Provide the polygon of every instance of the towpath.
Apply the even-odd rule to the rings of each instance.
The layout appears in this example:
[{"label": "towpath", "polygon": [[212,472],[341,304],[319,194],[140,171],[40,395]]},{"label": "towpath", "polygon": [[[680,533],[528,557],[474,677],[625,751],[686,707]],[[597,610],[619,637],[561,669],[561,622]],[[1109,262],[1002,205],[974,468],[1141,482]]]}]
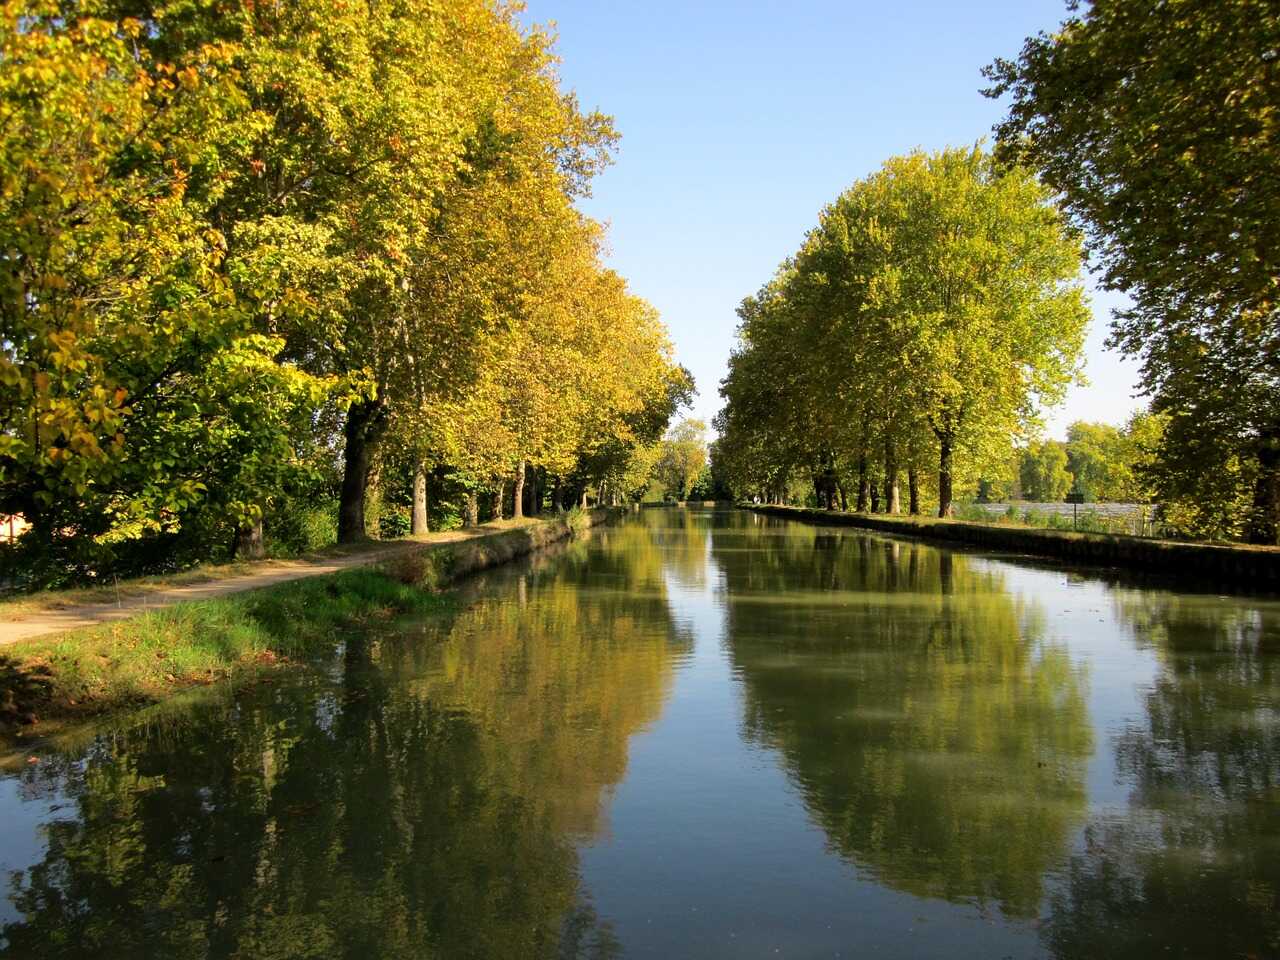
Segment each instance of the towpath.
[{"label": "towpath", "polygon": [[447,543],[493,535],[533,521],[508,520],[467,529],[434,533],[402,540],[370,544],[354,552],[289,560],[268,560],[248,565],[244,573],[222,575],[216,567],[209,569],[209,578],[169,585],[162,581],[120,585],[118,595],[109,599],[83,602],[61,601],[55,593],[0,604],[0,647],[31,638],[94,626],[182,602],[214,598],[303,578],[324,575],[383,561],[426,544]]}]

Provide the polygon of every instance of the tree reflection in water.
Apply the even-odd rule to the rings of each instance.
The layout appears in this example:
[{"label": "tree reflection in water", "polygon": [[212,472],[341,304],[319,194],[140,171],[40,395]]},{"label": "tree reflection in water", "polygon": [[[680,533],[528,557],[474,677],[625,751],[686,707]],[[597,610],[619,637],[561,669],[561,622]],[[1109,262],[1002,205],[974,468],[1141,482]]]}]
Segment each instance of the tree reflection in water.
[{"label": "tree reflection in water", "polygon": [[887,885],[916,895],[995,905],[1009,917],[1033,917],[1040,907],[1045,872],[1064,859],[1070,837],[1085,816],[1085,768],[1093,747],[1082,672],[1060,647],[1045,640],[1041,617],[1012,598],[1000,575],[978,561],[936,549],[841,532],[785,530],[767,523],[716,531],[712,551],[728,582],[731,656],[745,684],[747,734],[781,752],[808,808],[836,852]]},{"label": "tree reflection in water", "polygon": [[603,795],[624,776],[628,739],[658,715],[677,658],[691,641],[671,624],[662,587],[661,558],[640,530],[619,529],[607,535],[635,539],[589,564],[574,555],[487,593],[446,622],[349,635],[338,667],[248,691],[229,706],[196,706],[175,729],[140,728],[102,739],[85,752],[26,772],[26,790],[66,798],[57,819],[48,825],[45,859],[11,880],[11,897],[22,918],[3,929],[4,955],[15,957],[455,957],[612,957],[619,945],[579,889],[576,842],[600,832]]},{"label": "tree reflection in water", "polygon": [[1117,776],[1131,786],[1130,806],[1123,817],[1098,817],[1087,826],[1084,850],[1072,858],[1065,886],[1053,896],[1045,937],[1060,957],[1115,956],[1263,957],[1280,955],[1280,711],[1280,605],[1266,601],[1250,604],[1204,596],[1118,589],[1114,602],[1119,617],[1130,626],[1138,643],[1155,651],[1161,668],[1145,699],[1145,719],[1128,727],[1116,738]]},{"label": "tree reflection in water", "polygon": [[[1115,614],[1103,625],[1055,616],[1077,603],[1036,572],[1032,602],[1013,589],[1025,571],[964,554],[747,515],[651,511],[636,522],[597,531],[592,543],[477,584],[469,599],[441,621],[351,631],[339,657],[220,702],[193,706],[173,725],[138,725],[22,771],[22,789],[60,805],[46,823],[44,859],[8,879],[17,919],[2,930],[5,957],[608,957],[696,934],[709,951],[737,957],[745,941],[717,940],[727,927],[758,931],[757,953],[776,943],[814,952],[865,934],[883,954],[1044,951],[1065,960],[1103,956],[1280,957],[1280,603],[1111,588]],[[665,941],[635,933],[675,900],[702,896],[679,873],[725,880],[697,903],[719,911],[711,922],[666,917]],[[655,724],[698,629],[706,642],[664,727],[645,741],[644,766],[628,757],[637,733]],[[1150,654],[1153,681],[1139,688],[1123,666],[1134,642]],[[1095,778],[1115,779],[1128,794],[1090,809],[1088,764]],[[607,807],[630,762],[640,773],[614,806],[619,836],[608,841]],[[626,884],[666,877],[672,889],[644,898]],[[588,863],[598,897],[620,931],[597,913],[580,872]],[[1081,628],[1124,647],[1116,659]],[[793,890],[774,876],[805,876],[820,878]],[[1120,722],[1089,717],[1089,696]],[[928,920],[902,935],[901,918]],[[726,753],[703,763],[706,743]]]}]

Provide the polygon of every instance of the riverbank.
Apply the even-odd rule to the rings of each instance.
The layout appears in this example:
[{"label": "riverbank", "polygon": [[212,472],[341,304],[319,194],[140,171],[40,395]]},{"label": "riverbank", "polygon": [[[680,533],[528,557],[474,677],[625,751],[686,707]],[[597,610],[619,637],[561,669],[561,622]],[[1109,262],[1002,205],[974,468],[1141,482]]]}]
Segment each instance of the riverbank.
[{"label": "riverbank", "polygon": [[1188,577],[1266,590],[1280,590],[1280,548],[1192,543],[1130,536],[1082,533],[922,517],[892,517],[773,505],[742,504],[742,508],[767,515],[837,526],[847,526],[891,534],[998,549],[1088,565],[1130,568],[1172,576]]},{"label": "riverbank", "polygon": [[611,510],[595,510],[484,533],[461,540],[419,544],[410,542],[374,559],[366,557],[356,568],[294,576],[287,582],[233,591],[211,598],[179,601],[92,626],[16,642],[0,649],[0,740],[15,742],[49,734],[63,724],[120,709],[155,703],[193,687],[252,679],[267,670],[319,653],[332,645],[344,629],[447,609],[452,600],[441,592],[469,574],[503,564],[570,537],[614,516]]}]

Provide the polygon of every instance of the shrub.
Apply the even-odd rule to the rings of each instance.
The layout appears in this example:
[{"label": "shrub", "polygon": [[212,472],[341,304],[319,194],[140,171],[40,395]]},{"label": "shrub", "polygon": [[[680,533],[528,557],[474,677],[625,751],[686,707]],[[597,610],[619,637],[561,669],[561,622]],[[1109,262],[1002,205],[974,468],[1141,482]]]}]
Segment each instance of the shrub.
[{"label": "shrub", "polygon": [[590,528],[591,524],[589,513],[576,505],[564,515],[563,520],[568,526],[574,538],[580,537]]},{"label": "shrub", "polygon": [[280,510],[269,512],[264,521],[264,532],[268,553],[273,556],[294,556],[311,552],[333,545],[337,539],[338,506],[336,502],[330,501],[309,505],[299,501],[291,501]]},{"label": "shrub", "polygon": [[411,528],[411,516],[410,511],[407,507],[397,504],[383,504],[377,524],[379,538],[385,540],[402,538],[409,535]]}]

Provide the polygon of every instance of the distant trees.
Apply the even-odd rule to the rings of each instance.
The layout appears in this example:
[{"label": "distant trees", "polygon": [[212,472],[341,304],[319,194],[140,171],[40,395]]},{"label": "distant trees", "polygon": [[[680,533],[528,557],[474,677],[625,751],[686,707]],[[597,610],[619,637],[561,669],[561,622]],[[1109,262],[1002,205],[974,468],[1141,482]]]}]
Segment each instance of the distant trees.
[{"label": "distant trees", "polygon": [[1036,168],[1076,222],[1089,229],[1091,249],[1106,287],[1127,293],[1133,305],[1115,314],[1112,343],[1142,360],[1142,377],[1156,413],[1168,420],[1151,475],[1159,497],[1189,533],[1244,537],[1256,543],[1280,544],[1280,312],[1275,291],[1280,268],[1280,164],[1280,125],[1280,7],[1269,0],[1098,0],[1070,6],[1071,15],[1058,31],[1029,38],[1017,60],[998,60],[987,68],[991,96],[1010,98],[1009,117],[998,127],[999,155]]},{"label": "distant trees", "polygon": [[1069,426],[1065,446],[1068,462],[1067,469],[1073,475],[1075,488],[1085,495],[1087,501],[1150,502],[1156,497],[1151,483],[1154,458],[1162,437],[1165,418],[1145,412],[1139,412],[1122,426],[1077,421]]},{"label": "distant trees", "polygon": [[422,529],[442,496],[474,520],[483,494],[494,513],[607,495],[640,447],[657,442],[691,388],[656,313],[600,262],[601,229],[573,207],[610,156],[616,137],[609,117],[583,111],[558,84],[548,35],[520,24],[515,6],[478,0],[387,5],[293,4],[228,8],[168,3],[61,5],[19,0],[0,11],[0,387],[0,513],[23,515],[33,526],[9,561],[17,577],[31,583],[88,577],[109,570],[163,569],[232,552],[259,554],[277,532],[302,528],[277,518],[323,505],[343,541],[377,534],[388,504],[405,507],[405,529]]},{"label": "distant trees", "polygon": [[1060,502],[1072,487],[1074,477],[1068,470],[1068,455],[1063,445],[1052,441],[1032,444],[1021,453],[1019,476],[1023,498],[1038,502]]},{"label": "distant trees", "polygon": [[1074,488],[1089,501],[1121,499],[1120,493],[1130,468],[1120,428],[1107,424],[1078,421],[1069,425],[1064,450],[1067,470],[1073,478]]},{"label": "distant trees", "polygon": [[1032,441],[1021,447],[1016,457],[1016,477],[995,473],[985,481],[986,500],[1020,499],[1038,502],[1060,502],[1069,491],[1081,494],[1087,502],[1152,503],[1155,495],[1151,482],[1152,463],[1161,439],[1164,418],[1141,411],[1121,426],[1080,421],[1069,424],[1066,442],[1048,439]]},{"label": "distant trees", "polygon": [[1012,439],[1033,422],[1036,406],[1055,401],[1075,375],[1088,313],[1079,284],[1080,246],[1050,201],[1049,193],[1025,169],[1000,167],[981,147],[895,157],[828,206],[798,253],[781,267],[774,280],[740,307],[740,341],[721,391],[727,404],[716,422],[721,438],[718,450],[737,487],[773,499],[783,496],[794,473],[810,478],[815,499],[823,505],[899,512],[906,478],[906,509],[919,513],[928,488],[942,516],[950,514],[958,478],[975,481],[983,465],[1008,455]]},{"label": "distant trees", "polygon": [[680,501],[689,499],[690,491],[708,466],[708,452],[705,421],[693,419],[683,419],[672,428],[662,442],[660,455],[656,465],[656,475],[668,493]]}]

